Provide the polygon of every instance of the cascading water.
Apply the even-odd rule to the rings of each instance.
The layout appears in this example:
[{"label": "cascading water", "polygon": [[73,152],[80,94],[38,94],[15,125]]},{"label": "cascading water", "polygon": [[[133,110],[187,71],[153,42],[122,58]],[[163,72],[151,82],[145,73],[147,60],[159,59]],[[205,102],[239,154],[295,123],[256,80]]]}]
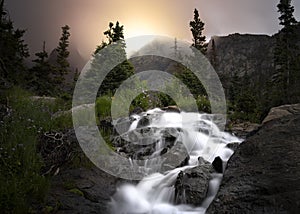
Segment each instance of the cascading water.
[{"label": "cascading water", "polygon": [[[200,206],[196,207],[186,204],[175,205],[175,185],[176,179],[180,171],[184,171],[198,165],[198,158],[201,157],[208,162],[212,163],[215,158],[219,156],[223,161],[223,166],[225,166],[233,151],[225,146],[228,144],[234,142],[240,143],[242,140],[228,133],[220,131],[217,125],[212,122],[212,115],[195,113],[187,113],[183,112],[179,113],[165,112],[159,109],[152,109],[143,114],[134,116],[136,120],[130,126],[129,131],[136,130],[140,120],[146,115],[150,118],[147,127],[159,129],[172,128],[178,130],[176,143],[183,143],[189,154],[189,160],[187,165],[170,170],[163,173],[152,173],[149,170],[149,175],[145,176],[137,185],[125,184],[118,188],[110,203],[112,213],[117,214],[149,214],[198,213],[204,213],[214,198],[218,190],[222,177],[222,173],[212,173],[207,195]],[[163,148],[164,144],[163,140],[159,140],[155,148],[156,150],[151,157],[156,157]],[[153,164],[151,160],[146,161],[145,168],[149,167]]]}]

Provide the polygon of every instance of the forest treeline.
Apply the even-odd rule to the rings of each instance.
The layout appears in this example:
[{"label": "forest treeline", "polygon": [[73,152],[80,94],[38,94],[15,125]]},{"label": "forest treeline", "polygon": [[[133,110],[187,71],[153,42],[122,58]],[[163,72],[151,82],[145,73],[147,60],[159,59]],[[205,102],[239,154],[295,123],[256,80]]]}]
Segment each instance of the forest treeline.
[{"label": "forest treeline", "polygon": [[[28,45],[24,42],[23,37],[26,31],[14,28],[13,23],[4,7],[4,0],[1,0],[0,9],[0,74],[1,88],[8,88],[14,85],[17,85],[38,95],[62,97],[70,100],[79,73],[77,69],[75,73],[71,70],[68,58],[70,54],[69,49],[70,27],[66,25],[62,27],[62,33],[56,49],[57,54],[55,63],[49,61],[49,56],[46,50],[46,42],[41,43],[41,51],[35,54],[34,65],[28,68],[24,62],[29,56]],[[274,47],[274,59],[272,63],[274,67],[274,71],[263,90],[265,90],[265,98],[257,97],[249,82],[252,78],[246,73],[244,77],[234,72],[230,78],[230,88],[226,95],[230,112],[235,112],[234,117],[247,120],[258,121],[262,118],[271,107],[289,103],[299,102],[299,70],[300,66],[299,53],[299,44],[300,38],[295,29],[300,25],[293,16],[294,8],[291,4],[291,0],[281,0],[277,6],[279,14],[279,23],[283,27],[276,36],[276,47]],[[97,69],[99,69],[99,52],[108,45],[112,45],[117,41],[121,41],[120,45],[115,50],[115,56],[127,58],[125,50],[124,27],[118,22],[114,23],[109,23],[108,29],[104,33],[106,40],[96,47],[93,55],[92,68],[95,72],[90,72],[90,78],[97,74]],[[189,24],[192,36],[192,46],[202,52],[210,61],[212,66],[216,67],[216,54],[214,41],[211,41],[211,51],[207,54],[207,45],[206,38],[203,34],[205,24],[200,18],[198,10],[194,10],[194,18]],[[112,96],[116,88],[125,80],[129,77],[134,74],[134,67],[127,59],[123,63],[115,67],[107,76],[103,82],[99,91],[99,95],[105,95]],[[175,75],[187,85],[199,104],[199,111],[209,111],[209,103],[205,89],[195,75],[187,69],[179,66]],[[167,96],[160,94],[159,97],[163,97],[163,104],[174,104],[174,101]],[[71,73],[73,77],[73,81],[66,81],[66,76]],[[220,73],[221,82],[228,81],[228,77],[225,77]],[[174,47],[175,54],[181,54],[176,48],[177,43],[175,38]],[[138,97],[142,99],[150,96],[145,96],[147,95]],[[147,101],[134,101],[134,103],[140,103]],[[145,105],[145,107],[154,107],[150,106]]]}]

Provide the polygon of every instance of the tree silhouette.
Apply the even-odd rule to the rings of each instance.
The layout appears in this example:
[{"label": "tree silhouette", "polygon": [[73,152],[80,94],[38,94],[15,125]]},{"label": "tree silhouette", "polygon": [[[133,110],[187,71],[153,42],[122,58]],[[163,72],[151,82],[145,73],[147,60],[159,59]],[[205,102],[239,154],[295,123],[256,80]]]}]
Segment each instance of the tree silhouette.
[{"label": "tree silhouette", "polygon": [[292,100],[291,95],[290,97],[291,87],[297,82],[295,78],[298,76],[297,56],[295,56],[298,48],[296,44],[298,37],[295,31],[295,27],[297,22],[293,15],[294,8],[291,4],[291,0],[281,0],[277,6],[279,14],[280,12],[279,22],[283,27],[277,36],[276,41],[276,45],[274,53],[274,59],[275,71],[272,76],[272,80],[273,90],[276,90],[272,94],[274,100],[277,105],[291,102]]},{"label": "tree silhouette", "polygon": [[[70,28],[68,25],[64,25],[66,26],[62,27],[62,34],[58,47],[56,48],[57,54],[57,61],[56,59],[57,64],[56,71],[54,76],[54,80],[57,87],[58,87],[63,84],[65,80],[64,76],[70,71],[70,65],[68,61],[68,58],[70,53],[68,49],[69,45],[69,40],[70,34],[69,32]],[[60,91],[62,91],[62,88],[60,88]]]},{"label": "tree silhouette", "polygon": [[[124,38],[124,28],[117,21],[115,25],[110,21],[109,28],[104,33],[108,41],[102,41],[101,45],[97,46],[97,47],[93,55],[94,58],[91,64],[91,68],[86,75],[86,80],[90,79],[90,84],[97,84],[93,80],[102,74],[102,69],[106,63],[110,64],[113,59],[124,59],[125,61],[118,65],[109,72],[106,76],[100,87],[98,95],[113,93],[119,87],[121,83],[134,73],[134,69],[130,62],[126,60],[126,52],[125,50],[126,46]],[[106,49],[105,54],[108,56],[104,56],[99,52],[108,45],[110,45],[110,50]]]},{"label": "tree silhouette", "polygon": [[28,47],[24,43],[23,36],[25,32],[24,30],[14,29],[13,24],[6,12],[4,6],[4,0],[1,0],[0,3],[0,75],[1,81],[9,82],[15,84],[24,84],[24,77],[27,76],[27,70],[23,62],[25,58],[29,57]]},{"label": "tree silhouette", "polygon": [[190,29],[192,33],[193,38],[193,42],[192,46],[199,50],[204,54],[206,54],[207,48],[207,44],[205,43],[206,39],[206,38],[203,34],[204,26],[205,24],[201,21],[198,10],[196,8],[194,11],[194,20],[190,22]]},{"label": "tree silhouette", "polygon": [[30,72],[27,81],[27,88],[29,88],[34,91],[40,95],[53,95],[53,87],[54,85],[51,76],[52,73],[54,68],[50,64],[48,60],[48,54],[46,51],[46,43],[44,40],[42,51],[35,54],[37,58],[32,61],[36,64],[29,70]]}]

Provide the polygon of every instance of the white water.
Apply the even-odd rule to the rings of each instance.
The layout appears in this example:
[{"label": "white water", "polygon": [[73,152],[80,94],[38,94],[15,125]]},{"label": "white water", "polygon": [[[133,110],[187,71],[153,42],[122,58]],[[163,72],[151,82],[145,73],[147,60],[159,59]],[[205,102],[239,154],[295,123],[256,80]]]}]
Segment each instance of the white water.
[{"label": "white water", "polygon": [[[222,174],[213,173],[209,184],[209,188],[207,196],[199,207],[195,207],[186,204],[178,205],[174,205],[175,195],[175,191],[174,184],[179,172],[198,165],[198,157],[202,157],[211,164],[215,157],[220,156],[223,161],[223,166],[225,166],[228,160],[233,153],[231,149],[226,148],[226,144],[234,142],[241,142],[242,140],[228,133],[222,132],[210,119],[209,115],[205,114],[191,113],[176,113],[164,112],[159,109],[155,109],[145,112],[145,114],[151,115],[150,127],[164,128],[168,127],[179,128],[182,130],[179,134],[181,139],[190,155],[189,166],[179,167],[174,169],[163,174],[159,173],[150,174],[144,178],[136,185],[126,184],[119,187],[115,195],[113,196],[110,204],[112,213],[117,214],[181,214],[204,213],[214,198],[218,190],[222,178]],[[135,115],[136,120],[131,125],[130,130],[136,129],[139,120],[141,116]]]}]

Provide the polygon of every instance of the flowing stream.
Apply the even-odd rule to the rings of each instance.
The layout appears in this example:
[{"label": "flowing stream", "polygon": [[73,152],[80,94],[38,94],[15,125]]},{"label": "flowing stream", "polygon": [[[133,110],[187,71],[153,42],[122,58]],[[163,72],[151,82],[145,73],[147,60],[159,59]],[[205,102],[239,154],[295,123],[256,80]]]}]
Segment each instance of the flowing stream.
[{"label": "flowing stream", "polygon": [[[198,158],[201,157],[208,162],[212,163],[215,158],[219,156],[223,161],[223,170],[228,160],[233,153],[232,150],[226,147],[227,144],[235,142],[240,143],[242,140],[228,133],[219,130],[218,126],[212,122],[213,115],[205,114],[180,112],[182,113],[165,112],[159,109],[154,109],[140,115],[134,115],[135,120],[130,126],[129,131],[135,130],[143,117],[147,116],[151,119],[147,127],[154,127],[159,129],[168,128],[174,128],[179,131],[176,143],[183,143],[189,154],[189,160],[187,165],[170,170],[163,173],[150,173],[146,176],[136,185],[128,184],[124,184],[118,188],[116,193],[112,198],[110,205],[112,213],[117,214],[165,214],[204,213],[216,195],[222,179],[222,173],[213,173],[209,182],[209,186],[206,198],[203,200],[202,204],[197,207],[187,204],[175,205],[175,183],[179,172],[194,167],[198,165]],[[164,145],[160,140],[155,150],[160,151]],[[149,165],[148,161],[146,167],[151,167],[151,160]]]}]

